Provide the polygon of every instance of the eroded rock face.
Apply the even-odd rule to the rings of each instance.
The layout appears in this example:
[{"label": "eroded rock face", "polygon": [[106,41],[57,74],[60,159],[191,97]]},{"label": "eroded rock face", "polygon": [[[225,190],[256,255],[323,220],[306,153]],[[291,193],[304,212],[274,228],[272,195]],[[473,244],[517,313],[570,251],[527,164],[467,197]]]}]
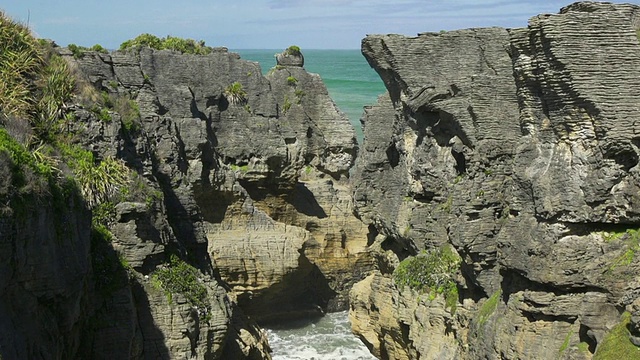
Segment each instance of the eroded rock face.
[{"label": "eroded rock face", "polygon": [[[589,3],[577,3],[562,9],[559,14],[534,16],[526,29],[474,29],[407,37],[395,35],[370,36],[363,40],[362,52],[384,81],[389,93],[364,113],[365,139],[354,174],[356,210],[378,233],[378,271],[354,288],[350,312],[355,330],[380,358],[590,358],[608,332],[619,322],[620,312],[638,299],[637,260],[638,194],[637,92],[620,90],[638,88],[640,65],[640,47],[635,33],[640,9],[636,6]],[[420,313],[409,300],[415,295],[394,286],[390,277],[399,259],[447,243],[452,244],[463,259],[458,279],[459,305],[455,314],[442,317],[439,296]],[[409,310],[414,316],[399,316]]]},{"label": "eroded rock face", "polygon": [[46,181],[33,174],[27,176],[27,184],[18,196],[16,187],[10,186],[15,168],[8,156],[3,152],[0,156],[0,173],[3,179],[0,194],[3,203],[0,219],[0,355],[4,359],[37,358],[76,358],[81,345],[79,341],[85,322],[84,314],[89,310],[89,292],[92,276],[89,241],[91,214],[78,194],[52,196]]},{"label": "eroded rock face", "polygon": [[[140,108],[140,118],[134,127],[116,104],[110,113],[111,122],[100,121],[88,106],[76,106],[73,132],[85,134],[80,141],[83,146],[92,149],[98,158],[113,156],[124,160],[140,177],[146,196],[117,204],[113,221],[109,226],[113,234],[112,252],[129,266],[129,279],[93,300],[93,320],[107,318],[115,311],[122,315],[117,324],[98,322],[86,336],[84,354],[94,358],[110,347],[119,349],[121,357],[173,357],[257,359],[270,358],[266,337],[254,321],[265,323],[347,308],[349,288],[373,266],[367,247],[368,227],[354,215],[348,176],[357,152],[356,136],[345,115],[336,108],[319,76],[308,73],[299,66],[278,66],[266,78],[257,64],[241,60],[239,56],[220,48],[205,56],[185,55],[170,51],[141,50],[108,54],[89,53],[74,62],[89,84],[114,98],[130,97]],[[209,302],[205,308],[194,306],[185,296],[167,294],[154,283],[154,274],[165,266],[170,254],[179,254],[200,272],[197,281],[207,289]],[[71,60],[71,55],[62,48],[61,53]]]}]

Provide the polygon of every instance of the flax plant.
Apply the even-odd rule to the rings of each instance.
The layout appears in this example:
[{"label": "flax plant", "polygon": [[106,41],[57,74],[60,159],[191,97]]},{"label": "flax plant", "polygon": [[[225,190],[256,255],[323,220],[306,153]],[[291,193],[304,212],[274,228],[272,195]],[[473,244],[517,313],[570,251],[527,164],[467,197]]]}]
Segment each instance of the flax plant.
[{"label": "flax plant", "polygon": [[0,12],[0,109],[6,116],[25,116],[33,110],[34,103],[31,93],[33,86],[33,75],[39,70],[43,63],[42,53],[37,41],[31,34],[28,28],[9,19],[4,13]]}]

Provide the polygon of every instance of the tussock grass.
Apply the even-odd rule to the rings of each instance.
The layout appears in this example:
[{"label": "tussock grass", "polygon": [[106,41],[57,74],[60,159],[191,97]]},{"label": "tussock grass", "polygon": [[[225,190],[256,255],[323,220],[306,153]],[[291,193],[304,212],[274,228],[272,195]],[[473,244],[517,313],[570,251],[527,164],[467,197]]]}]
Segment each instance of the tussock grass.
[{"label": "tussock grass", "polygon": [[[14,185],[21,188],[29,188],[29,174],[33,174],[49,183],[64,182],[69,171],[73,172],[75,183],[91,208],[109,200],[127,186],[130,178],[130,172],[123,162],[114,158],[107,158],[97,161],[90,152],[69,144],[64,128],[65,121],[73,121],[73,113],[68,110],[68,104],[74,100],[76,92],[80,92],[86,101],[100,100],[97,92],[85,79],[77,84],[74,74],[79,72],[71,68],[66,60],[55,53],[50,44],[36,39],[26,26],[13,21],[0,11],[0,126],[0,151],[7,153],[13,164]],[[140,116],[137,107],[127,99],[119,106],[131,123]]]},{"label": "tussock grass", "polygon": [[21,117],[28,115],[33,110],[34,102],[31,93],[34,87],[34,76],[44,64],[43,55],[38,42],[31,34],[27,27],[8,18],[4,13],[0,11],[0,108],[5,115]]}]

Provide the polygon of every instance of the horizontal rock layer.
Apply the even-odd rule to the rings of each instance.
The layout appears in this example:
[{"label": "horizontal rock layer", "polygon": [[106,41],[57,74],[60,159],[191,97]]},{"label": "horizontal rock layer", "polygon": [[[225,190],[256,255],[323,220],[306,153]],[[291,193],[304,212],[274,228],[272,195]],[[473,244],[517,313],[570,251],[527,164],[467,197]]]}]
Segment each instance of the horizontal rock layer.
[{"label": "horizontal rock layer", "polygon": [[[362,43],[363,54],[381,76],[389,92],[364,113],[364,142],[354,173],[356,212],[375,228],[378,270],[354,288],[350,312],[354,329],[379,358],[530,358],[591,358],[624,311],[639,295],[636,229],[639,223],[638,133],[635,122],[640,116],[636,91],[640,77],[640,47],[636,36],[640,7],[584,2],[563,8],[559,14],[534,16],[526,29],[471,29],[406,37],[397,35],[369,36]],[[459,304],[455,314],[445,313],[439,295],[431,302],[411,301],[416,295],[390,281],[398,260],[445,244],[452,244],[463,260],[458,275]]]}]

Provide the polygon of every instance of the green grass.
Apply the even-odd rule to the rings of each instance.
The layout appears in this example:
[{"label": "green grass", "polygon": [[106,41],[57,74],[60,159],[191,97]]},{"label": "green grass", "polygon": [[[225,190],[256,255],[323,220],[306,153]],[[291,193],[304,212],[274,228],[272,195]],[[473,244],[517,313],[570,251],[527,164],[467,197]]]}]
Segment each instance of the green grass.
[{"label": "green grass", "polygon": [[32,35],[28,28],[8,18],[4,13],[0,12],[0,108],[5,115],[21,117],[25,117],[33,113],[35,103],[33,94],[36,89],[32,80],[39,74],[45,63],[44,52],[41,45]]},{"label": "green grass", "polygon": [[205,309],[209,317],[210,304],[206,287],[199,279],[201,275],[198,270],[175,255],[171,255],[169,262],[163,266],[158,268],[152,275],[153,283],[158,287],[164,290],[170,303],[172,302],[172,294],[178,293],[183,295],[191,305],[200,309]]},{"label": "green grass", "polygon": [[12,181],[14,185],[20,187],[25,185],[25,170],[29,169],[39,176],[46,179],[52,179],[57,170],[54,165],[53,161],[46,157],[39,156],[40,151],[30,151],[23,145],[19,143],[7,133],[6,129],[0,127],[0,151],[6,152],[9,156],[12,162]]},{"label": "green grass", "polygon": [[55,136],[59,130],[60,120],[64,119],[67,103],[71,100],[75,84],[73,76],[70,74],[66,60],[58,56],[53,50],[51,46],[34,38],[28,28],[13,21],[0,12],[0,108],[2,112],[1,117],[11,117],[27,121],[36,130],[36,134],[40,139],[46,141]]},{"label": "green grass", "polygon": [[296,78],[293,76],[289,76],[288,75],[287,80],[288,85],[293,86],[295,86],[298,82],[297,78]]},{"label": "green grass", "polygon": [[95,206],[92,211],[92,220],[95,225],[108,226],[116,221],[116,215],[115,204],[110,201],[106,201]]},{"label": "green grass", "polygon": [[297,104],[301,104],[302,100],[306,94],[305,93],[303,90],[298,90],[300,89],[296,90],[295,91],[294,93],[297,98]]},{"label": "green grass", "polygon": [[291,101],[290,101],[288,96],[286,94],[284,97],[284,102],[282,107],[283,111],[283,114],[286,114],[290,109],[292,105]]},{"label": "green grass", "polygon": [[495,311],[497,307],[501,293],[501,291],[499,290],[490,295],[492,296],[484,302],[477,315],[478,323],[480,326],[485,324],[488,319]]},{"label": "green grass", "polygon": [[58,147],[62,154],[65,161],[74,173],[74,178],[84,198],[92,208],[102,203],[109,201],[119,194],[123,188],[127,187],[130,181],[130,171],[121,160],[110,157],[105,158],[100,161],[96,161],[92,153],[76,145],[68,145],[61,142]]},{"label": "green grass", "polygon": [[559,350],[559,355],[562,355],[569,345],[572,333],[573,332],[569,331],[564,340]]},{"label": "green grass", "polygon": [[110,296],[115,291],[122,288],[127,285],[128,279],[126,271],[129,267],[123,259],[112,247],[113,235],[104,225],[94,223],[91,230],[91,252],[90,250],[91,262],[96,290],[104,296]]},{"label": "green grass", "polygon": [[243,165],[241,165],[231,164],[230,167],[233,171],[240,171],[244,173],[248,172],[249,168],[247,164]]},{"label": "green grass", "polygon": [[75,85],[75,79],[71,76],[67,62],[60,56],[53,54],[41,72],[42,77],[40,81],[38,93],[40,96],[36,105],[36,114],[33,118],[33,124],[36,131],[41,138],[54,136],[58,133],[62,131],[60,127],[65,116],[65,105],[72,101]]},{"label": "green grass", "polygon": [[121,115],[121,120],[123,129],[129,134],[135,133],[140,130],[141,126],[140,122],[141,118],[140,111],[137,101],[121,96],[116,99],[114,107],[117,112]]},{"label": "green grass", "polygon": [[421,293],[430,293],[434,298],[436,294],[442,294],[445,299],[446,306],[454,312],[458,301],[458,290],[455,282],[454,277],[459,268],[461,259],[449,245],[416,255],[403,260],[393,272],[393,279],[397,287],[407,286]]},{"label": "green grass", "polygon": [[622,241],[627,248],[622,255],[618,256],[609,266],[605,272],[610,273],[619,267],[625,267],[630,265],[635,258],[637,252],[640,251],[640,230],[636,229],[628,229],[625,231],[603,232],[601,233],[603,238],[606,242]]},{"label": "green grass", "polygon": [[585,342],[581,342],[576,346],[579,351],[583,353],[589,353],[589,344]]},{"label": "green grass", "polygon": [[599,345],[593,357],[594,360],[605,360],[614,359],[618,360],[627,359],[640,359],[640,348],[634,345],[629,339],[629,333],[628,328],[631,318],[631,313],[626,312],[621,315],[621,321],[607,334]]}]

